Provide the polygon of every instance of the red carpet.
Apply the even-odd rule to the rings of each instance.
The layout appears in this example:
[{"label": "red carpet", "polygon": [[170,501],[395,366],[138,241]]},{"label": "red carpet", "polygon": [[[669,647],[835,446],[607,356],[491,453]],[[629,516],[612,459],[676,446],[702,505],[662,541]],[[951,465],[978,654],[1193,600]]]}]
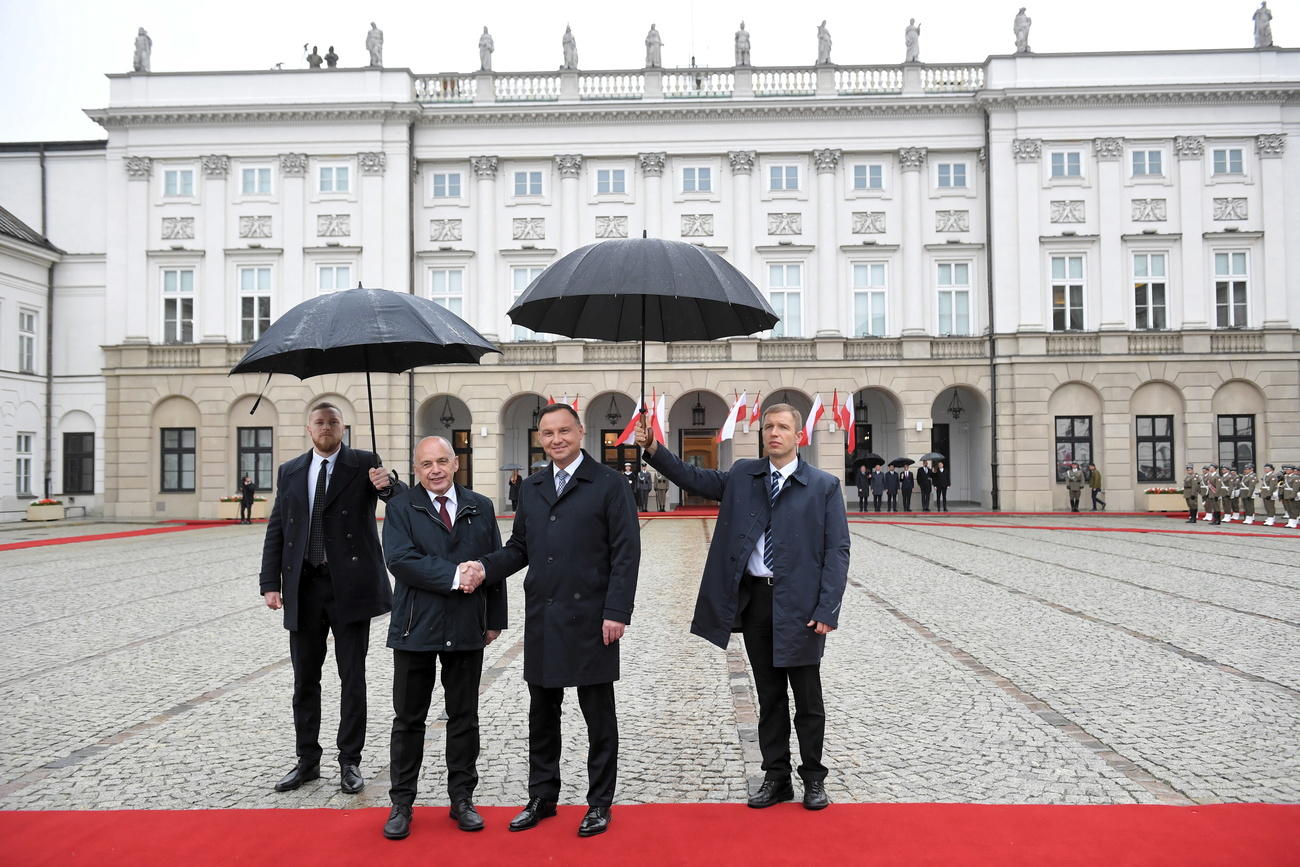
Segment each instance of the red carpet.
[{"label": "red carpet", "polygon": [[1271,537],[1300,539],[1300,534],[1293,530],[1285,530],[1281,532],[1254,532],[1250,531],[1238,532],[1207,528],[1202,530],[1153,527],[1146,528],[1083,526],[1020,525],[1006,524],[984,524],[964,522],[905,521],[895,520],[864,520],[850,518],[847,523],[865,525],[895,525],[910,526],[980,528],[1007,530],[1063,530],[1083,532],[1098,532],[1211,535],[1216,537],[1231,536]]},{"label": "red carpet", "polygon": [[38,547],[117,539],[185,531],[210,527],[226,526],[235,522],[219,521],[179,521],[170,526],[155,527],[104,533],[30,540],[12,543],[0,544],[0,551],[14,550]]},{"label": "red carpet", "polygon": [[586,840],[574,834],[583,809],[572,805],[531,831],[511,834],[504,828],[516,808],[482,808],[488,829],[473,835],[456,830],[443,807],[417,807],[411,837],[389,842],[379,832],[388,810],[253,810],[0,813],[0,832],[7,841],[2,863],[13,865],[402,864],[492,865],[531,864],[672,865],[676,864],[793,865],[1054,865],[1178,865],[1250,865],[1256,867],[1300,864],[1300,806],[1277,805],[1145,806],[1017,806],[898,804],[843,804],[812,814],[791,803],[758,813],[738,804],[617,806],[609,833]]}]

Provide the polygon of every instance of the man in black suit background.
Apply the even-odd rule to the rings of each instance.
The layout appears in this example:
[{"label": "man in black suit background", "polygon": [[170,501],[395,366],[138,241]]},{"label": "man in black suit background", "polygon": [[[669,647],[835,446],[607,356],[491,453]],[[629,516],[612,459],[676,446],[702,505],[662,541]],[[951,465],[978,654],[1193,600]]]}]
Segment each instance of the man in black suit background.
[{"label": "man in black suit background", "polygon": [[307,428],[314,449],[279,466],[275,501],[267,526],[259,583],[266,605],[274,610],[283,608],[294,674],[293,713],[296,738],[297,765],[274,786],[277,791],[289,791],[320,777],[321,671],[326,654],[327,637],[332,631],[341,685],[341,712],[337,740],[341,790],[352,795],[365,785],[359,769],[366,731],[366,697],[365,666],[371,618],[390,611],[391,593],[375,522],[376,503],[406,486],[389,478],[373,453],[349,448],[342,443],[345,429],[341,409],[329,403],[318,403],[310,412]]},{"label": "man in black suit background", "polygon": [[912,509],[911,503],[913,490],[915,485],[915,478],[909,466],[903,466],[899,475],[900,489],[904,512],[910,512]]},{"label": "man in black suit background", "polygon": [[900,488],[900,481],[897,469],[891,466],[885,475],[885,486],[887,497],[887,510],[890,512],[898,512],[898,495]]},{"label": "man in black suit background", "polygon": [[609,827],[617,774],[618,736],[614,683],[619,677],[619,643],[631,618],[639,567],[640,541],[633,487],[626,478],[595,460],[581,448],[584,430],[576,411],[564,403],[545,406],[539,414],[538,438],[551,463],[524,482],[511,536],[501,550],[462,565],[468,581],[499,581],[527,565],[525,584],[524,678],[529,688],[529,802],[510,824],[510,831],[524,831],[555,814],[560,792],[561,709],[565,688],[575,687],[588,732],[588,809],[577,832],[584,837],[603,833]]},{"label": "man in black suit background", "polygon": [[931,493],[933,486],[933,474],[928,461],[923,461],[916,473],[916,485],[920,489],[922,509],[925,513],[930,511],[930,505]]}]

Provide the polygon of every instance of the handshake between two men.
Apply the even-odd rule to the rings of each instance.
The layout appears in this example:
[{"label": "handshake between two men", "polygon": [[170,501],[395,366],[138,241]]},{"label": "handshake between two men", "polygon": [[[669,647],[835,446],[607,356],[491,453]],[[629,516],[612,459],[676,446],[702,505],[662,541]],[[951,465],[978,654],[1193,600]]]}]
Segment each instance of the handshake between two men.
[{"label": "handshake between two men", "polygon": [[[481,561],[470,561],[459,564],[457,573],[458,577],[457,589],[467,594],[475,592],[485,582],[486,572]],[[602,623],[602,642],[606,646],[621,639],[626,631],[626,624],[605,618]]]}]

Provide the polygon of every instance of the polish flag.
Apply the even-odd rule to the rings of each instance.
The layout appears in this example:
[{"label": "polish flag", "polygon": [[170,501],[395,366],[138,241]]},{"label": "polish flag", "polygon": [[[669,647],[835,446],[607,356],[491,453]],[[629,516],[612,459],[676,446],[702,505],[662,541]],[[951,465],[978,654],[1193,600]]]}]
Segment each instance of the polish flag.
[{"label": "polish flag", "polygon": [[554,401],[553,395],[548,394],[548,398],[547,405],[552,405],[556,403],[555,399]]},{"label": "polish flag", "polygon": [[619,436],[615,444],[621,446],[635,443],[635,433],[637,425],[642,415],[642,409],[645,404],[644,397],[638,402],[630,420]]},{"label": "polish flag", "polygon": [[841,428],[845,431],[846,439],[846,451],[852,454],[855,450],[854,409],[850,394],[846,394],[846,399],[840,408]]},{"label": "polish flag", "polygon": [[727,418],[720,429],[717,436],[716,441],[720,443],[733,438],[737,424],[741,423],[747,415],[747,394],[742,392],[732,405]]},{"label": "polish flag", "polygon": [[652,388],[652,403],[653,407],[651,411],[650,422],[652,434],[658,442],[666,444],[665,433],[667,429],[666,396],[661,394],[656,396]]},{"label": "polish flag", "polygon": [[833,392],[833,400],[831,410],[831,414],[832,424],[836,427],[840,427],[841,421],[840,405],[838,399],[838,392],[836,388]]},{"label": "polish flag", "polygon": [[807,420],[799,438],[798,445],[803,446],[810,445],[815,426],[824,414],[825,408],[819,392],[815,397]]},{"label": "polish flag", "polygon": [[755,395],[753,406],[746,424],[746,428],[745,432],[748,433],[751,426],[760,420],[761,395],[761,391]]},{"label": "polish flag", "polygon": [[575,412],[578,411],[579,401],[579,396],[575,395],[570,405]]}]

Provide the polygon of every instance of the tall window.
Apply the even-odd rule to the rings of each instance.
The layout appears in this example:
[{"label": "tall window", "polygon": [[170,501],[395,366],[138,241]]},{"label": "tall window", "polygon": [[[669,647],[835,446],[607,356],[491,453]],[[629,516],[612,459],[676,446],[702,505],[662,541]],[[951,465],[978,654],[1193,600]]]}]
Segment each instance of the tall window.
[{"label": "tall window", "polygon": [[244,477],[248,475],[257,491],[271,491],[274,465],[272,459],[272,427],[239,427],[237,431],[237,448],[238,478],[241,484]]},{"label": "tall window", "polygon": [[[512,300],[517,300],[530,283],[545,270],[544,266],[536,265],[534,266],[516,266],[511,268],[512,292]],[[548,340],[547,335],[537,333],[523,326],[515,325],[513,329],[513,339],[518,341]]]},{"label": "tall window", "polygon": [[241,174],[242,181],[241,190],[243,195],[269,195],[271,191],[271,169],[266,167],[256,167],[252,168],[243,168]]},{"label": "tall window", "polygon": [[32,473],[34,433],[28,432],[19,432],[16,436],[15,493],[19,496],[32,496]]},{"label": "tall window", "polygon": [[350,166],[320,166],[318,176],[320,193],[332,193],[337,194],[350,192]]},{"label": "tall window", "polygon": [[20,308],[18,312],[18,371],[22,373],[35,373],[37,324],[38,316],[36,311]]},{"label": "tall window", "polygon": [[542,195],[542,171],[515,171],[514,176],[514,195],[518,197]]},{"label": "tall window", "polygon": [[429,276],[430,298],[437,303],[458,316],[463,314],[463,269],[429,269]]},{"label": "tall window", "polygon": [[869,190],[883,190],[883,164],[876,164],[857,164],[853,166],[853,189],[858,191]]},{"label": "tall window", "polygon": [[938,334],[943,335],[970,335],[970,262],[942,262],[937,264],[938,306]]},{"label": "tall window", "polygon": [[1212,169],[1214,175],[1229,174],[1243,174],[1243,150],[1239,148],[1220,148],[1212,150]]},{"label": "tall window", "polygon": [[1058,151],[1050,153],[1050,177],[1055,178],[1077,178],[1081,176],[1081,154],[1077,151]]},{"label": "tall window", "polygon": [[164,196],[193,197],[193,181],[194,173],[192,169],[169,169],[164,171]]},{"label": "tall window", "polygon": [[1062,482],[1071,462],[1077,463],[1082,467],[1093,461],[1092,444],[1092,416],[1055,416],[1055,450],[1056,462],[1055,473],[1056,481]]},{"label": "tall window", "polygon": [[625,174],[625,169],[597,169],[597,195],[620,194],[626,193]]},{"label": "tall window", "polygon": [[351,274],[350,265],[331,264],[318,266],[317,275],[318,294],[346,289],[351,287]]},{"label": "tall window", "polygon": [[196,432],[194,428],[161,428],[161,491],[166,492],[193,492],[195,488],[196,442]]},{"label": "tall window", "polygon": [[63,433],[63,480],[62,489],[65,494],[90,494],[94,492],[94,433]]},{"label": "tall window", "polygon": [[1137,481],[1174,481],[1174,458],[1173,416],[1169,415],[1143,416],[1136,416]]},{"label": "tall window", "polygon": [[1135,150],[1131,152],[1132,173],[1133,177],[1153,176],[1157,177],[1163,175],[1162,158],[1162,150]]},{"label": "tall window", "polygon": [[432,174],[432,194],[434,198],[459,198],[461,194],[461,172],[439,172]]},{"label": "tall window", "polygon": [[854,317],[853,336],[884,336],[886,332],[886,265],[882,263],[857,263],[852,266],[852,272],[854,299]]},{"label": "tall window", "polygon": [[163,315],[163,343],[191,343],[194,339],[194,271],[190,269],[164,269],[162,273]]},{"label": "tall window", "polygon": [[270,282],[272,270],[268,267],[240,267],[238,271],[241,326],[241,342],[250,343],[258,340],[269,326],[270,322],[271,287]]},{"label": "tall window", "polygon": [[682,191],[686,193],[697,192],[703,193],[712,191],[712,176],[710,167],[685,167],[682,171]]},{"label": "tall window", "polygon": [[1058,331],[1083,330],[1084,326],[1084,264],[1082,255],[1051,256],[1051,275],[1053,322],[1053,330]]},{"label": "tall window", "polygon": [[1214,253],[1215,269],[1216,321],[1217,327],[1243,327],[1247,325],[1248,253],[1242,251]]},{"label": "tall window", "polygon": [[1237,472],[1242,472],[1247,464],[1255,464],[1255,416],[1245,414],[1217,415],[1218,449],[1218,464],[1222,467],[1231,465]]},{"label": "tall window", "polygon": [[802,287],[802,264],[770,264],[768,272],[769,301],[780,321],[772,328],[772,337],[802,337],[801,305]]},{"label": "tall window", "polygon": [[953,188],[957,189],[966,188],[966,163],[938,163],[937,168],[937,183],[939,188]]},{"label": "tall window", "polygon": [[799,187],[799,167],[795,165],[771,165],[769,169],[769,191],[773,192],[788,191],[797,191]]},{"label": "tall window", "polygon": [[1162,253],[1139,253],[1133,255],[1133,276],[1135,315],[1135,327],[1139,330],[1162,330],[1167,328],[1166,303],[1166,256]]}]

